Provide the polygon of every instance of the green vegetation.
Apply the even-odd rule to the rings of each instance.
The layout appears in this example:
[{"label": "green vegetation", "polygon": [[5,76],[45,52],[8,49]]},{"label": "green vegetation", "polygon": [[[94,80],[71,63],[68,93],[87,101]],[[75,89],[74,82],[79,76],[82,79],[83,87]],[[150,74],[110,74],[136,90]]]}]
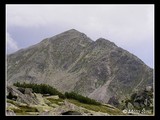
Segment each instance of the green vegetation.
[{"label": "green vegetation", "polygon": [[85,104],[78,101],[77,100],[69,99],[68,101],[78,106],[84,107],[85,108],[89,110],[95,111],[96,112],[100,112],[107,113],[111,115],[124,115],[120,110],[116,108],[112,108],[105,105],[97,105]]},{"label": "green vegetation", "polygon": [[36,108],[27,106],[19,106],[19,109],[12,109],[16,114],[17,115],[30,115],[30,114],[26,112],[38,112],[38,110]]},{"label": "green vegetation", "polygon": [[[105,104],[104,106],[103,104],[101,105],[88,104],[80,102],[80,101],[74,99],[68,98],[67,101],[76,105],[80,107],[87,108],[85,109],[91,110],[96,112],[100,112],[107,113],[111,115],[124,115],[120,110],[112,106]],[[48,100],[52,103],[54,103],[58,105],[62,105],[58,103],[60,102],[64,102],[64,100],[62,99],[57,99],[47,98],[47,100]],[[89,111],[85,110],[84,109],[85,113],[86,113]]]},{"label": "green vegetation", "polygon": [[16,101],[8,99],[7,98],[7,102],[12,104],[16,106],[19,106]]},{"label": "green vegetation", "polygon": [[[65,100],[67,100],[67,101],[76,105],[80,107],[86,108],[87,110],[83,110],[85,111],[83,112],[88,113],[89,111],[88,110],[90,110],[97,112],[101,112],[110,114],[111,115],[123,115],[123,114],[120,110],[116,108],[106,104],[106,105],[101,104],[95,101],[96,102],[93,102],[94,100],[88,98],[77,94],[73,92],[69,93],[65,93],[66,98],[69,98]],[[19,102],[13,100],[7,99],[7,102],[12,104],[18,107],[20,109],[12,108],[12,109],[16,114],[17,115],[37,115],[42,108],[43,110],[43,108],[36,106],[29,106],[24,104],[24,105]],[[64,101],[64,99],[60,98],[59,99],[49,98],[46,97],[44,98],[50,101],[50,103],[48,103],[48,106],[50,106],[54,108],[54,107],[63,105]]]},{"label": "green vegetation", "polygon": [[40,84],[26,83],[25,82],[22,84],[18,82],[13,84],[15,85],[14,86],[26,88],[32,88],[33,92],[37,93],[46,94],[54,95],[58,95],[59,97],[64,99],[65,97],[63,94],[54,88],[48,85],[44,84]]},{"label": "green vegetation", "polygon": [[58,105],[61,105],[60,101],[61,102],[63,102],[63,99],[59,99],[47,98],[47,100],[48,100],[52,103],[54,103]]},{"label": "green vegetation", "polygon": [[94,100],[87,97],[85,97],[74,92],[69,92],[71,93],[65,92],[66,99],[67,98],[69,98],[77,100],[80,102],[88,104],[100,105],[102,104]]},{"label": "green vegetation", "polygon": [[20,109],[12,108],[12,109],[16,114],[17,115],[30,115],[30,114],[26,112],[38,112],[38,111],[35,107],[31,107],[23,105],[23,106],[19,104],[19,102],[13,100],[7,99],[7,102],[12,104],[19,108]]},{"label": "green vegetation", "polygon": [[44,94],[57,95],[61,98],[63,99],[65,98],[69,98],[77,100],[80,102],[88,104],[100,105],[102,104],[94,100],[87,97],[85,97],[74,92],[69,92],[71,93],[66,92],[65,95],[60,92],[54,88],[48,85],[44,84],[40,84],[26,83],[25,82],[22,84],[18,82],[13,84],[15,85],[14,86],[26,88],[32,88],[33,92],[38,93]]}]

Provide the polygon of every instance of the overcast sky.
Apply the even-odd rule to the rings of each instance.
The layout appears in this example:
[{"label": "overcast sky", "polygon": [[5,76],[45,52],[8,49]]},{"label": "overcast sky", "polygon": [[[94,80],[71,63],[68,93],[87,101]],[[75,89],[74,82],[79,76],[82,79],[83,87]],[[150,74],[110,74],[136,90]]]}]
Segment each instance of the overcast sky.
[{"label": "overcast sky", "polygon": [[44,39],[44,38],[51,37],[55,35],[63,32],[70,29],[75,29],[79,31],[84,33],[94,41],[99,38],[102,37],[109,40],[113,42],[120,47],[124,48],[138,57],[148,65],[152,68],[154,68],[154,5],[136,5],[138,4],[132,5],[112,5],[114,4],[108,5],[11,5],[7,4],[6,7],[6,25],[7,29],[6,32],[7,40],[6,38],[7,44],[7,53],[12,53],[22,48],[25,48],[31,45],[38,43]]}]

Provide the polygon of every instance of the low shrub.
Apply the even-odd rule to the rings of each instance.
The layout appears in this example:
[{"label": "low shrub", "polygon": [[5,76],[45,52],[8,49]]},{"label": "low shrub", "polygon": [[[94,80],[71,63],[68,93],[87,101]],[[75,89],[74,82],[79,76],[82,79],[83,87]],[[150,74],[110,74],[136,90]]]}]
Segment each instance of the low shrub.
[{"label": "low shrub", "polygon": [[80,102],[88,104],[99,105],[100,105],[102,104],[94,100],[87,97],[85,97],[74,92],[69,92],[71,93],[65,92],[65,97],[68,98],[74,99],[79,101]]},{"label": "low shrub", "polygon": [[65,98],[65,96],[60,92],[56,89],[52,87],[49,85],[44,84],[40,84],[26,83],[22,83],[22,84],[18,82],[16,83],[15,83],[12,85],[19,87],[28,88],[32,88],[33,92],[38,93],[44,94],[57,95],[61,98]]}]

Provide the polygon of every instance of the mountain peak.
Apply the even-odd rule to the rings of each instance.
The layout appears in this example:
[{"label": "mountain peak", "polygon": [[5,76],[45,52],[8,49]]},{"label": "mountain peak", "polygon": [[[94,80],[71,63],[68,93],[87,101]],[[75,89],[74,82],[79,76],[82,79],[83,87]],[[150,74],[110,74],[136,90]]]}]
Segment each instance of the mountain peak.
[{"label": "mountain peak", "polygon": [[76,34],[74,33],[78,34],[76,33],[81,34],[82,34],[82,33],[75,29],[70,29],[62,33],[66,33],[69,34],[67,33],[72,34]]},{"label": "mountain peak", "polygon": [[80,32],[75,29],[70,29],[68,30],[63,32],[50,38],[51,42],[52,41],[58,40],[58,42],[62,41],[60,42],[64,41],[66,42],[67,41],[72,41],[74,38],[74,41],[81,42],[79,41],[83,42],[87,43],[85,42],[89,43],[93,41],[83,33]]},{"label": "mountain peak", "polygon": [[115,43],[103,38],[100,38],[96,40],[96,43],[104,45],[106,45],[109,46],[107,45],[112,46],[116,46]]},{"label": "mountain peak", "polygon": [[70,32],[80,32],[78,30],[74,29],[70,29],[66,31]]}]

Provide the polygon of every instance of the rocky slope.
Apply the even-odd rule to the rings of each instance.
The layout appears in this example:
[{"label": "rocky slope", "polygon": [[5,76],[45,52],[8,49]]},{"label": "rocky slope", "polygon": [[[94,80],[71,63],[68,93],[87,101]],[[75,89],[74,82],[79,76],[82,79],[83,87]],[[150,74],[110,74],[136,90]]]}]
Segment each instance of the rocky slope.
[{"label": "rocky slope", "polygon": [[16,82],[37,83],[43,83],[48,84],[56,88],[61,92],[70,91],[74,91],[83,95],[92,98],[101,102],[106,103],[114,96],[120,100],[124,98],[128,94],[132,93],[133,91],[141,89],[153,85],[153,69],[149,68],[146,64],[134,55],[123,49],[119,47],[112,42],[103,38],[99,38],[98,40],[94,41],[89,38],[84,34],[76,30],[72,29],[52,37],[44,39],[44,40],[37,44],[25,49],[22,49],[14,53],[7,56],[7,84],[11,85]]},{"label": "rocky slope", "polygon": [[50,96],[45,96],[41,94],[35,93],[31,91],[31,88],[20,88],[12,86],[7,86],[8,92],[9,97],[7,98],[6,111],[6,115],[10,116],[21,115],[38,115],[42,116],[47,115],[58,115],[56,116],[65,115],[76,115],[91,116],[91,115],[96,116],[100,116],[119,115],[125,115],[123,112],[116,108],[110,105],[90,105],[78,102],[78,101],[71,99],[60,99],[58,95]]}]

